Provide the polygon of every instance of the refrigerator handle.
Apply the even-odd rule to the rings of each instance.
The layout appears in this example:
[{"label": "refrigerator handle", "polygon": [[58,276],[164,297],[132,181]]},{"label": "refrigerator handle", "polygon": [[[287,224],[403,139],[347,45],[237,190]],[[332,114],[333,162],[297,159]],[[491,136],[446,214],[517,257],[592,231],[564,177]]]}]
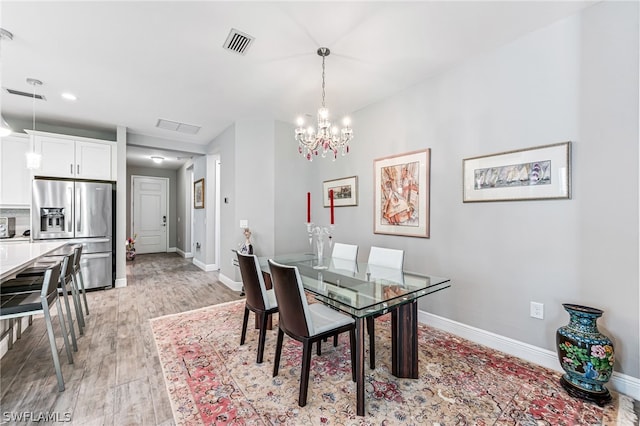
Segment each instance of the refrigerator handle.
[{"label": "refrigerator handle", "polygon": [[74,196],[73,191],[73,185],[69,186],[68,187],[68,196],[69,196],[68,200],[69,206],[71,206],[70,210],[67,214],[66,217],[68,217],[67,223],[65,231],[68,232],[73,232],[73,200]]},{"label": "refrigerator handle", "polygon": [[75,204],[76,226],[76,233],[78,234],[82,232],[82,209],[81,196],[81,192],[80,188],[76,188],[76,200]]}]

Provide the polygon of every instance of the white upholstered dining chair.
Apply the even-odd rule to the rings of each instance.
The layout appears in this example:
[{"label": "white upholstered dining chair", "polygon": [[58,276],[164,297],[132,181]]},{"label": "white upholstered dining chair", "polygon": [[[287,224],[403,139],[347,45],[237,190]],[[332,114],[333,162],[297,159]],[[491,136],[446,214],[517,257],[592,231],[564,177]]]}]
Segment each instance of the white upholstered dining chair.
[{"label": "white upholstered dining chair", "polygon": [[339,243],[335,243],[332,252],[332,256],[331,254],[332,259],[340,259],[347,260],[355,262],[357,259],[358,246],[349,244]]},{"label": "white upholstered dining chair", "polygon": [[397,249],[392,249],[372,246],[369,255],[367,263],[368,265],[372,265],[401,270],[403,269],[404,251]]},{"label": "white upholstered dining chair", "polygon": [[[404,257],[404,251],[399,249],[394,249],[372,246],[370,250],[369,256],[367,264],[368,270],[368,275],[372,278],[384,278],[397,280],[402,278],[402,274]],[[370,368],[375,370],[375,332],[374,321],[376,317],[381,315],[367,317],[367,328],[369,336],[370,350]]]}]

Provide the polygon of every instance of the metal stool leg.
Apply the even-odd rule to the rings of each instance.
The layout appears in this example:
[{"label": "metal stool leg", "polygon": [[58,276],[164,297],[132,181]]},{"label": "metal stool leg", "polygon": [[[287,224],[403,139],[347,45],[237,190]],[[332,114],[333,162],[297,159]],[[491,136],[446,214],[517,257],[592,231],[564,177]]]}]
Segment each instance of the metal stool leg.
[{"label": "metal stool leg", "polygon": [[85,325],[84,316],[83,317],[81,302],[79,292],[77,285],[77,281],[74,274],[72,277],[72,292],[76,314],[76,318],[78,322],[78,326],[79,330],[81,336],[84,335],[84,329]]},{"label": "metal stool leg", "polygon": [[77,278],[78,276],[79,288],[81,293],[83,297],[85,307],[85,311],[87,316],[89,315],[89,311],[84,284],[84,280],[80,269],[79,268],[76,272]]},{"label": "metal stool leg", "polygon": [[[63,297],[67,315],[70,330],[72,345],[73,345],[73,349],[76,353],[78,351],[77,342],[73,322],[66,286],[66,278],[61,278],[61,290]],[[76,320],[77,322],[77,317]]]},{"label": "metal stool leg", "polygon": [[64,316],[63,312],[59,298],[56,298],[55,303],[56,301],[56,306],[58,313],[60,324],[61,329],[63,336],[64,343],[69,363],[72,364],[74,363],[72,354],[69,342],[68,335],[65,324]]},{"label": "metal stool leg", "polygon": [[51,316],[48,309],[44,309],[44,313],[46,326],[52,354],[53,359],[58,383],[58,388],[60,392],[64,391],[65,389],[64,381],[62,375],[60,363],[58,355],[57,347],[55,341],[55,336],[53,332],[53,328],[51,320]]}]

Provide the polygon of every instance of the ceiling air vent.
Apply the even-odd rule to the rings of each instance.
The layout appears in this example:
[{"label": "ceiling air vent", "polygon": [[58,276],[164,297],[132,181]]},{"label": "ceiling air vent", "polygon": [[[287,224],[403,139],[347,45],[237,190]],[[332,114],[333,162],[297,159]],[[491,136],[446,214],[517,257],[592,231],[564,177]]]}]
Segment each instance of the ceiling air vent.
[{"label": "ceiling air vent", "polygon": [[9,94],[21,96],[30,98],[34,98],[40,100],[46,100],[45,96],[39,94],[35,94],[16,90],[7,88],[4,88],[6,92],[10,93]]},{"label": "ceiling air vent", "polygon": [[194,135],[198,133],[201,128],[200,126],[192,125],[173,121],[164,119],[158,119],[157,124],[156,122],[156,127],[163,129],[168,130]]},{"label": "ceiling air vent", "polygon": [[254,37],[242,32],[232,28],[223,46],[226,49],[230,50],[239,54],[244,55],[254,40]]}]

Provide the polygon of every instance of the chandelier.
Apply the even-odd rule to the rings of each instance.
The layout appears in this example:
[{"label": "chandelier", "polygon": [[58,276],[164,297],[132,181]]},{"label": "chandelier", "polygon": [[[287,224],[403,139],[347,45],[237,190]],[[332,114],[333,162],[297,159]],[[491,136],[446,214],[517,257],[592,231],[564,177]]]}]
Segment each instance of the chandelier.
[{"label": "chandelier", "polygon": [[322,104],[317,113],[317,130],[310,126],[306,128],[303,117],[298,117],[295,132],[295,138],[298,143],[298,152],[311,162],[314,155],[318,155],[319,150],[322,150],[322,157],[326,157],[328,151],[332,151],[334,162],[337,157],[339,149],[343,155],[349,152],[349,143],[353,138],[353,131],[350,127],[350,120],[347,116],[343,120],[343,126],[341,129],[332,125],[329,119],[329,111],[325,104],[325,58],[331,53],[328,48],[322,47],[317,50],[317,54],[322,57]]}]

